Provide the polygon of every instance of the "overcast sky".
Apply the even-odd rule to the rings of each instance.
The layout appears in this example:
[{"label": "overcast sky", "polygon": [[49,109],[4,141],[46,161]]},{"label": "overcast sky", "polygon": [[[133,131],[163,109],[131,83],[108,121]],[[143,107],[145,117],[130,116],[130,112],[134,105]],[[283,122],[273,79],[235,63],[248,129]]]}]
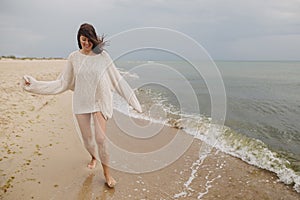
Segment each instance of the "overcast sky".
[{"label": "overcast sky", "polygon": [[0,55],[32,56],[41,57],[67,57],[70,52],[78,48],[76,38],[77,31],[81,23],[88,22],[94,25],[99,35],[105,34],[110,36],[129,29],[150,26],[169,28],[179,31],[191,37],[197,41],[206,49],[213,59],[256,60],[300,60],[300,0],[176,0],[156,0],[152,1],[134,0],[90,0],[86,1],[72,0],[68,1],[58,0],[0,0]]}]

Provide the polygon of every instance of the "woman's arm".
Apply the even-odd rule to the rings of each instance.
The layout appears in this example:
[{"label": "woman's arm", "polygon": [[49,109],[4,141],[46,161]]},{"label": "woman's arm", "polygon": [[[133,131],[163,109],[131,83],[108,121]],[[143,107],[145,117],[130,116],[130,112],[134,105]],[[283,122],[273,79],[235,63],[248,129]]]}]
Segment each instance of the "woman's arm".
[{"label": "woman's arm", "polygon": [[26,75],[22,78],[26,81],[25,82],[23,86],[24,90],[25,90],[32,93],[41,94],[51,95],[52,94],[58,94],[63,92],[69,89],[73,89],[74,88],[74,84],[73,67],[71,62],[69,58],[68,57],[68,62],[61,74],[60,74],[56,80],[52,81],[38,81],[34,78],[28,75]]},{"label": "woman's arm", "polygon": [[110,83],[112,87],[112,89],[116,90],[118,94],[124,98],[128,103],[130,105],[136,110],[141,113],[142,111],[141,105],[140,104],[134,92],[126,81],[120,74],[109,55],[105,52],[103,52],[105,55],[107,59],[107,69],[106,69],[108,73]]}]

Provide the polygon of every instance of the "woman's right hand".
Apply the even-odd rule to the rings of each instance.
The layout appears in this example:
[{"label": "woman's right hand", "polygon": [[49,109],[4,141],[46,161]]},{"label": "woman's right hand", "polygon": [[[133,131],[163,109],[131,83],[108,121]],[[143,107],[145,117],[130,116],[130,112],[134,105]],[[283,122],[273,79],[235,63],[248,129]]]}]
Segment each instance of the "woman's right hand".
[{"label": "woman's right hand", "polygon": [[30,77],[26,75],[24,76],[23,77],[25,84],[25,86],[30,86],[31,82],[30,81]]}]

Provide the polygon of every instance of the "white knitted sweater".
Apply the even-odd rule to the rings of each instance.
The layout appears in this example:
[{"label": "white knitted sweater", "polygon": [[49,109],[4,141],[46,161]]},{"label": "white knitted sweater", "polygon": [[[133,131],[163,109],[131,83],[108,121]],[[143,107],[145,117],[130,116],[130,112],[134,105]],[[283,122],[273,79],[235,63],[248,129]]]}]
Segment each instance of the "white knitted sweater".
[{"label": "white knitted sweater", "polygon": [[64,69],[55,81],[38,81],[32,77],[27,75],[23,77],[26,81],[30,82],[30,85],[24,85],[23,87],[26,91],[39,94],[58,94],[70,89],[74,91],[73,96],[73,111],[75,114],[90,113],[100,111],[106,119],[112,117],[113,111],[112,90],[114,90],[128,102],[133,108],[139,112],[142,112],[140,104],[134,93],[134,92],[116,68],[108,53],[104,51],[100,54],[92,56],[83,54],[79,51],[74,51],[69,55],[66,67]]}]

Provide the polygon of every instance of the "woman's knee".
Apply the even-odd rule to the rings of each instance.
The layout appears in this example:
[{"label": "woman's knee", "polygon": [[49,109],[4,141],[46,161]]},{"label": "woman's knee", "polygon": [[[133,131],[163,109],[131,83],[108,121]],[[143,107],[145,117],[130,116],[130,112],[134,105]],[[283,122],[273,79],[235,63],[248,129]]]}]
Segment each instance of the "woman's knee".
[{"label": "woman's knee", "polygon": [[82,134],[82,138],[84,142],[84,143],[89,144],[91,144],[93,140],[93,136],[91,134],[87,135]]},{"label": "woman's knee", "polygon": [[98,145],[103,145],[104,144],[106,140],[106,136],[103,134],[97,134],[95,138]]}]

